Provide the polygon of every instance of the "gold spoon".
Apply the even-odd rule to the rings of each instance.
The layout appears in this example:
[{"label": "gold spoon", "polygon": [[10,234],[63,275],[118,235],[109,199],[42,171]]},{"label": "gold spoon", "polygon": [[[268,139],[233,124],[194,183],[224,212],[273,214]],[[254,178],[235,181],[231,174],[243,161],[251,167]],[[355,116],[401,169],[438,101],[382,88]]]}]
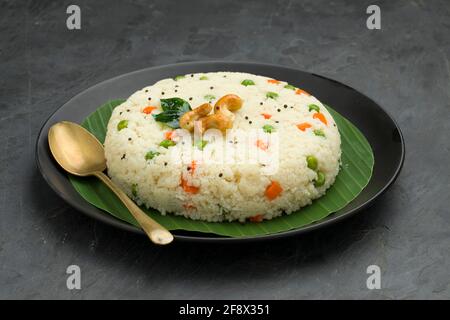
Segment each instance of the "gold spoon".
[{"label": "gold spoon", "polygon": [[48,139],[51,152],[56,160],[62,168],[71,174],[84,177],[87,176],[95,176],[103,182],[117,195],[149,237],[154,244],[167,244],[173,241],[173,236],[170,232],[147,215],[119,188],[102,172],[106,169],[106,161],[102,144],[89,132],[78,124],[65,121],[54,124],[49,130]]}]

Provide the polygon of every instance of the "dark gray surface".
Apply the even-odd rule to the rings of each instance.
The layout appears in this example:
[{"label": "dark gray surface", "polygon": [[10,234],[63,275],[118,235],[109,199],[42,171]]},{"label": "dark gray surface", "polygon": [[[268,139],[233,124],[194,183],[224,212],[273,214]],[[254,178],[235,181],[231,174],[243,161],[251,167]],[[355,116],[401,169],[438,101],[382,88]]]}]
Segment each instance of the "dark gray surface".
[{"label": "dark gray surface", "polygon": [[[450,298],[450,215],[448,203],[450,196],[449,144],[450,128],[450,6],[448,1],[378,1],[382,11],[382,31],[371,31],[365,28],[365,9],[370,2],[338,1],[143,1],[104,1],[76,1],[82,9],[82,31],[68,31],[65,26],[67,3],[43,1],[1,1],[0,7],[0,298],[377,298]],[[34,166],[34,145],[38,130],[48,115],[75,94],[96,83],[122,73],[149,66],[183,61],[208,59],[239,60],[274,63],[322,74],[352,86],[376,100],[399,122],[406,140],[407,152],[405,166],[397,182],[373,207],[338,225],[297,238],[246,246],[177,244],[163,248],[151,246],[145,238],[108,227],[86,217],[70,208],[49,189]],[[80,265],[82,272],[82,291],[69,291],[66,287],[66,267],[71,264]],[[366,267],[373,263],[382,268],[382,289],[371,291],[366,288]]]}]

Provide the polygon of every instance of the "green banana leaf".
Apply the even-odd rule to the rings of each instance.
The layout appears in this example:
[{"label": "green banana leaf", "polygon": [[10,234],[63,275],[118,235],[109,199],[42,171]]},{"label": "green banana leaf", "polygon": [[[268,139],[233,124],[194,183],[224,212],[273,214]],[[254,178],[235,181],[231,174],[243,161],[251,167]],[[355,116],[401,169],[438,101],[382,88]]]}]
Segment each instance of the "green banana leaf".
[{"label": "green banana leaf", "polygon": [[[157,210],[141,208],[151,217],[170,230],[184,230],[208,233],[231,237],[241,237],[272,234],[306,226],[320,220],[341,209],[357,197],[370,180],[374,164],[374,158],[372,150],[368,142],[359,130],[347,120],[331,108],[327,107],[335,120],[341,134],[342,144],[342,166],[334,184],[323,197],[316,200],[310,205],[294,213],[258,223],[252,223],[226,222],[216,223],[191,220],[180,216],[169,215],[161,216]],[[101,182],[95,178],[82,178],[69,175],[70,180],[76,190],[85,200],[115,217],[136,226],[139,225],[125,207],[113,193]],[[82,126],[91,132],[103,143],[105,138],[107,125],[113,109],[125,100],[113,100],[103,105],[85,119]]]}]

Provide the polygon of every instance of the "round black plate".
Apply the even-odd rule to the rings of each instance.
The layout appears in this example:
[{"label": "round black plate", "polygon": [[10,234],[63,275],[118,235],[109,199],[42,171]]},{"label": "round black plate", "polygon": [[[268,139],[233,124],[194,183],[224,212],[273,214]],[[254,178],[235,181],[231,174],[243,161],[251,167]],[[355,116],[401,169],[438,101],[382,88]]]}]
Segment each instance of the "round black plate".
[{"label": "round black plate", "polygon": [[67,202],[80,211],[99,220],[128,231],[143,233],[140,229],[119,220],[86,202],[75,190],[69,181],[66,173],[59,167],[50,154],[47,139],[48,130],[51,125],[59,121],[66,120],[79,123],[99,106],[109,100],[121,98],[126,98],[139,89],[162,79],[184,74],[202,72],[225,71],[247,72],[283,80],[310,92],[324,103],[330,105],[359,128],[371,144],[375,158],[375,163],[373,175],[367,187],[346,207],[322,220],[301,228],[270,235],[240,238],[230,238],[207,234],[183,231],[173,231],[176,240],[237,242],[270,239],[295,235],[334,223],[359,211],[370,204],[394,182],[400,171],[404,160],[404,142],[401,131],[395,122],[378,104],[359,92],[341,83],[318,75],[280,66],[253,63],[215,62],[192,62],[149,68],[122,75],[98,84],[77,95],[53,113],[43,126],[37,139],[36,152],[37,165],[43,176],[53,190]]}]

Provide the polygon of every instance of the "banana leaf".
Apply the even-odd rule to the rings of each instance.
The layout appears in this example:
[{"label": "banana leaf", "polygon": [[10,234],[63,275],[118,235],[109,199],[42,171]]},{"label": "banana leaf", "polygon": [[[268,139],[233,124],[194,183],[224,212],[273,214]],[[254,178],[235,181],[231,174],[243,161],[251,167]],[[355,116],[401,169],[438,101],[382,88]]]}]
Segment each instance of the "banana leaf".
[{"label": "banana leaf", "polygon": [[[341,169],[334,184],[329,188],[324,196],[316,200],[310,205],[302,208],[296,212],[267,221],[256,223],[223,222],[219,223],[196,221],[183,217],[168,214],[164,216],[154,209],[141,208],[151,217],[170,230],[183,230],[200,232],[230,237],[245,237],[277,233],[303,227],[318,221],[343,208],[354,199],[355,199],[368,183],[372,174],[374,163],[374,156],[370,145],[361,132],[345,118],[328,106],[327,108],[335,120],[341,135],[342,146]],[[113,193],[101,182],[95,178],[82,178],[69,175],[69,179],[76,190],[86,201],[119,219],[138,227],[138,224],[125,207]],[[103,143],[105,139],[107,124],[114,108],[125,100],[113,100],[104,104],[86,118],[81,125],[92,133]]]}]

